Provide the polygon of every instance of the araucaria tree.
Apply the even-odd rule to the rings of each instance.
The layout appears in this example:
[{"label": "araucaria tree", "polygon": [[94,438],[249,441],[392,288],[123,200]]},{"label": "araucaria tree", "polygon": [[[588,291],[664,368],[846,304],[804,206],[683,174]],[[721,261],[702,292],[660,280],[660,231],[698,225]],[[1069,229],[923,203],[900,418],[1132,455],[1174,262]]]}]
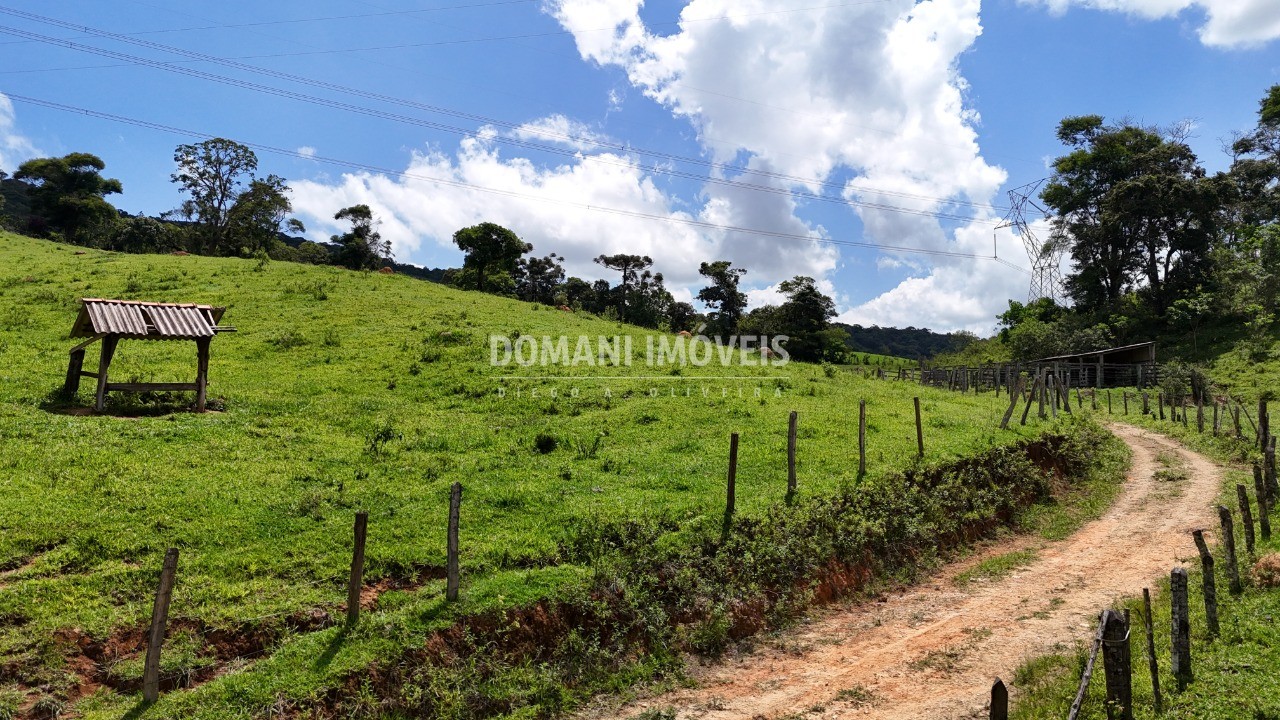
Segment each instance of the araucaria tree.
[{"label": "araucaria tree", "polygon": [[393,256],[390,242],[382,239],[380,233],[375,230],[377,222],[370,207],[364,203],[339,210],[333,217],[337,220],[348,220],[351,224],[351,230],[339,236],[333,236],[330,240],[340,246],[337,257],[338,264],[353,270],[376,270]]},{"label": "araucaria tree", "polygon": [[198,235],[201,243],[201,252],[208,254],[226,254],[236,250],[230,237],[231,211],[237,200],[252,181],[258,162],[255,153],[248,147],[224,138],[215,138],[196,144],[185,144],[177,147],[173,156],[178,169],[170,178],[179,185],[181,192],[189,197],[181,205],[182,215],[199,223]]},{"label": "araucaria tree", "polygon": [[87,153],[72,153],[60,158],[38,158],[23,163],[13,177],[28,184],[32,218],[29,229],[37,234],[59,233],[70,242],[92,245],[100,244],[91,236],[95,230],[103,231],[118,215],[116,209],[104,199],[105,195],[122,193],[122,186],[119,180],[101,177],[100,172],[105,169],[105,163],[97,156]]},{"label": "araucaria tree", "polygon": [[699,269],[700,274],[709,279],[712,284],[700,290],[696,298],[711,308],[710,323],[712,333],[727,338],[737,333],[739,323],[746,307],[747,299],[746,295],[738,289],[740,278],[747,272],[743,268],[732,268],[730,261],[718,261],[710,263],[702,262]]},{"label": "araucaria tree", "polygon": [[[642,276],[653,265],[652,257],[627,254],[602,255],[593,259],[596,263],[621,273],[621,281],[617,291],[619,296],[616,305],[620,319],[624,321],[633,320],[629,311],[636,302],[636,296]],[[657,280],[661,285],[661,275]]]},{"label": "araucaria tree", "polygon": [[532,245],[521,240],[513,231],[495,223],[485,222],[477,225],[459,229],[453,236],[454,243],[466,254],[462,271],[456,283],[461,287],[486,292],[511,293],[515,284],[514,275],[517,271],[520,258],[532,249]]}]

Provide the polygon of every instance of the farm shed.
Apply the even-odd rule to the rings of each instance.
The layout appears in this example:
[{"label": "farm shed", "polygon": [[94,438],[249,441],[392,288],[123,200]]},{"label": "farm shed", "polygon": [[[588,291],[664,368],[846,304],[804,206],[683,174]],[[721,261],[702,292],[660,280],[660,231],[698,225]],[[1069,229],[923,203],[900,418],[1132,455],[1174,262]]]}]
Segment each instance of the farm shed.
[{"label": "farm shed", "polygon": [[[70,334],[71,338],[88,338],[71,350],[64,391],[71,397],[78,391],[81,377],[91,377],[97,380],[95,410],[102,412],[107,392],[187,391],[196,392],[196,410],[205,411],[210,344],[213,337],[220,332],[234,332],[235,328],[218,326],[227,308],[205,305],[98,299],[82,299],[82,305]],[[197,348],[197,369],[195,383],[110,383],[108,379],[110,365],[119,342],[124,339],[157,341],[176,340],[194,341]],[[82,370],[86,348],[98,340],[102,342],[97,373]]]},{"label": "farm shed", "polygon": [[1156,362],[1156,346],[1154,342],[1145,342],[1126,346],[1090,352],[1039,359],[1034,364],[1070,374],[1073,385],[1088,387],[1143,387],[1158,384],[1158,368]]}]

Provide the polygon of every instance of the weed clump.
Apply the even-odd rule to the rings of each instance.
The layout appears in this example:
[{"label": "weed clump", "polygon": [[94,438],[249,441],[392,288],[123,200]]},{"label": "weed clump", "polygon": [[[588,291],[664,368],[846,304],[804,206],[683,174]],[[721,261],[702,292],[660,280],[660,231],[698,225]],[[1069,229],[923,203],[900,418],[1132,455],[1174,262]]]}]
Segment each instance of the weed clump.
[{"label": "weed clump", "polygon": [[539,433],[535,439],[534,446],[535,450],[541,454],[549,454],[558,448],[559,442],[557,438],[552,435],[545,433]]}]

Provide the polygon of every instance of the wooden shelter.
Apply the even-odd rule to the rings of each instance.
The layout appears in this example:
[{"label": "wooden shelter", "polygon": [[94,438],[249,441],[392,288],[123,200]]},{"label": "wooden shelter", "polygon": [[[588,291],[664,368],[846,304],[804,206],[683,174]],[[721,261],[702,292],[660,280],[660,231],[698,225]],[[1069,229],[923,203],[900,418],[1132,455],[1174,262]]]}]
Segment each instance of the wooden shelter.
[{"label": "wooden shelter", "polygon": [[[195,391],[197,411],[204,411],[206,403],[210,341],[219,332],[234,332],[235,328],[218,326],[226,308],[203,305],[96,299],[82,299],[82,306],[70,334],[70,338],[88,338],[71,350],[65,388],[67,395],[72,396],[79,390],[81,376],[97,379],[95,410],[102,412],[107,392]],[[124,339],[137,340],[192,340],[197,345],[197,375],[194,383],[112,383],[108,381],[109,367],[119,342]],[[97,373],[82,370],[86,348],[96,341],[102,342]]]}]

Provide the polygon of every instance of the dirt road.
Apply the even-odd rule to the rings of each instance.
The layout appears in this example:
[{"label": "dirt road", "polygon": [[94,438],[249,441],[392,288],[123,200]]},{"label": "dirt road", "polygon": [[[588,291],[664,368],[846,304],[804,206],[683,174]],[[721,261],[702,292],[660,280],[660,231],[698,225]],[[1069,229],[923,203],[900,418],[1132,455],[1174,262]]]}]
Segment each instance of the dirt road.
[{"label": "dirt road", "polygon": [[[948,567],[920,587],[853,607],[833,607],[817,614],[813,621],[761,646],[750,654],[692,670],[698,686],[616,707],[597,707],[587,714],[593,718],[632,717],[649,708],[675,709],[680,717],[713,720],[772,718],[801,714],[807,718],[939,719],[983,717],[993,677],[1012,678],[1014,670],[1027,659],[1091,638],[1099,612],[1113,599],[1137,594],[1184,559],[1196,557],[1189,530],[1218,524],[1213,507],[1221,486],[1222,470],[1212,462],[1154,433],[1119,425],[1112,429],[1133,449],[1133,465],[1122,493],[1106,514],[1063,541],[1050,543],[1036,538],[1016,538]],[[954,579],[983,560],[1019,551],[1035,552],[1032,564],[995,579],[958,584]],[[1154,475],[1172,459],[1185,463],[1185,480],[1157,479]]]}]

